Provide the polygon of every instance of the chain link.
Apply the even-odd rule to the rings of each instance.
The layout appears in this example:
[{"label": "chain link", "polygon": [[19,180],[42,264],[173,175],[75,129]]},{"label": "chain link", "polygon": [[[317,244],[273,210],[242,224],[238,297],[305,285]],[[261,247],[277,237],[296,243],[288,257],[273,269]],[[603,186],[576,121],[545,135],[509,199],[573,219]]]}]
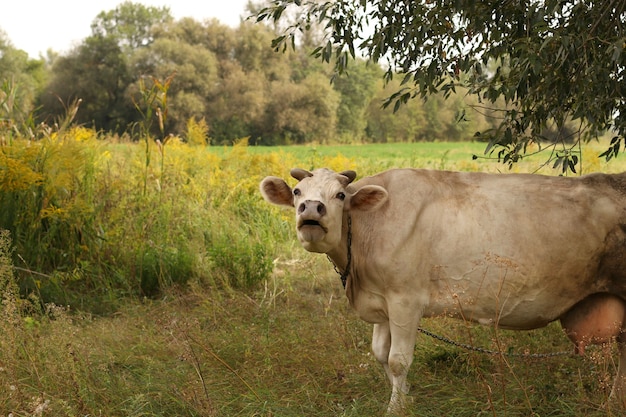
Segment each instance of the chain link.
[{"label": "chain link", "polygon": [[539,359],[561,356],[571,356],[574,354],[570,351],[565,351],[546,353],[518,353],[497,351],[458,342],[443,336],[431,332],[420,327],[418,331],[428,336],[445,343],[471,351],[492,355],[500,355],[510,357],[535,358],[541,358]]}]

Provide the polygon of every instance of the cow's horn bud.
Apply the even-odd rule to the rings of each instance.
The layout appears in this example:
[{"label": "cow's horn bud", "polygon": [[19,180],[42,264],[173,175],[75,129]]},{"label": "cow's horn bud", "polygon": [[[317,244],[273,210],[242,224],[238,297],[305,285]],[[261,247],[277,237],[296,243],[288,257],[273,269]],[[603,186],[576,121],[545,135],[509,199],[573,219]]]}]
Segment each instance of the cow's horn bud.
[{"label": "cow's horn bud", "polygon": [[295,168],[290,171],[291,176],[299,181],[300,181],[305,178],[313,176],[314,175],[310,172],[300,168]]},{"label": "cow's horn bud", "polygon": [[355,171],[350,170],[344,171],[343,171],[338,174],[341,175],[347,178],[348,180],[347,184],[346,185],[350,183],[355,179],[357,175]]}]

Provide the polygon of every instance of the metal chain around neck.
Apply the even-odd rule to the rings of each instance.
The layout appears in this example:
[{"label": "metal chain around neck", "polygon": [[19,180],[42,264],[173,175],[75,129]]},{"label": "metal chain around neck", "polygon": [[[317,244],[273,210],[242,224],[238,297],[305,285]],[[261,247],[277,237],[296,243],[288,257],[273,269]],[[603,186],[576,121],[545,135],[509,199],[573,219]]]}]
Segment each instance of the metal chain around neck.
[{"label": "metal chain around neck", "polygon": [[333,260],[327,255],[328,260],[332,263],[335,271],[339,275],[344,289],[346,288],[347,280],[349,273],[351,265],[351,261],[352,255],[351,256],[352,233],[352,222],[351,217],[348,213],[347,224],[348,224],[347,243],[347,263],[345,268],[343,272],[340,272],[337,266]]}]

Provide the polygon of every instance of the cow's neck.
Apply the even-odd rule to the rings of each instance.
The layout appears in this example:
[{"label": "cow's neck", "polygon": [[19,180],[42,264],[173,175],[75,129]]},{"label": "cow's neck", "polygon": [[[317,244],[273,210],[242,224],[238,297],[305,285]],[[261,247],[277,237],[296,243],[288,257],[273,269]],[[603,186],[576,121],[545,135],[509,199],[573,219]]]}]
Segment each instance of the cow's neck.
[{"label": "cow's neck", "polygon": [[334,265],[336,270],[340,277],[343,287],[346,288],[347,281],[349,277],[352,264],[352,219],[349,213],[345,213],[342,229],[342,236],[341,241],[337,248],[332,250],[327,254],[329,258]]}]

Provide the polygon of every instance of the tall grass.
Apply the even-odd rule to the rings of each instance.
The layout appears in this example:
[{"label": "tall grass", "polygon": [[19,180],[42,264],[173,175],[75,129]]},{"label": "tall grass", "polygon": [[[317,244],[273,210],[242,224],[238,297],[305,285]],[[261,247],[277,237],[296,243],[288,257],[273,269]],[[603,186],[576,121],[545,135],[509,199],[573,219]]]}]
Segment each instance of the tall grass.
[{"label": "tall grass", "polygon": [[[290,237],[290,216],[263,203],[258,197],[258,182],[267,173],[282,175],[286,165],[296,165],[295,157],[284,153],[256,154],[249,152],[245,140],[226,151],[189,145],[174,137],[161,145],[160,164],[148,163],[145,145],[99,138],[97,133],[89,129],[75,127],[64,131],[55,132],[38,141],[14,140],[0,148],[0,186],[0,228],[11,231],[15,248],[14,259],[19,285],[23,295],[34,293],[43,300],[95,312],[104,312],[128,296],[157,296],[168,286],[183,285],[190,280],[200,280],[211,286],[245,289],[261,284],[270,274],[276,246]],[[354,167],[350,160],[336,156],[315,161],[343,169]]]}]

